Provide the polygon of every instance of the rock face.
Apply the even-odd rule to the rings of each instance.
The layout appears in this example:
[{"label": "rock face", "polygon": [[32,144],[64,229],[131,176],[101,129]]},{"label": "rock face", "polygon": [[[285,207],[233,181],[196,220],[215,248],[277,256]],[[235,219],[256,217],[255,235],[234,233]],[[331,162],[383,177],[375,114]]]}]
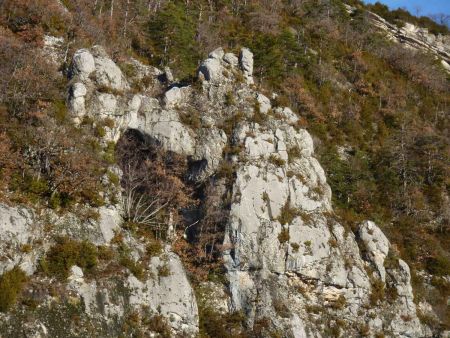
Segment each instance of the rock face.
[{"label": "rock face", "polygon": [[389,242],[385,235],[382,232],[373,222],[368,221],[360,225],[359,231],[359,235],[362,242],[365,247],[366,252],[369,259],[375,266],[378,273],[382,281],[385,282],[386,272],[384,266],[384,262],[389,252]]},{"label": "rock face", "polygon": [[[242,49],[239,57],[220,48],[213,51],[199,67],[200,86],[183,86],[172,81],[169,70],[161,71],[132,60],[127,64],[134,68],[134,76],[126,76],[100,47],[78,50],[73,57],[70,88],[68,101],[75,124],[85,120],[106,129],[102,139],[103,144],[118,140],[124,131],[134,129],[157,141],[167,150],[188,156],[191,165],[188,175],[193,181],[199,183],[214,176],[228,165],[234,169],[228,179],[231,198],[228,222],[223,245],[228,290],[218,283],[209,282],[201,286],[202,303],[213,304],[221,314],[241,311],[249,328],[268,322],[272,333],[287,337],[327,337],[340,332],[350,337],[383,335],[390,337],[429,337],[430,331],[418,320],[410,280],[409,266],[393,254],[388,240],[376,224],[369,221],[362,223],[355,235],[334,216],[331,201],[331,192],[324,171],[314,155],[313,139],[307,131],[298,127],[299,118],[290,108],[277,106],[265,95],[256,91],[253,85],[253,54],[246,48]],[[124,322],[130,313],[148,311],[166,319],[173,335],[194,336],[198,333],[198,307],[194,292],[188,280],[179,257],[167,246],[162,253],[146,261],[144,268],[149,278],[141,279],[130,273],[127,277],[89,278],[81,267],[73,266],[63,290],[83,306],[79,315],[99,327],[99,336],[118,336],[121,329],[117,323]],[[120,227],[120,203],[98,208],[99,220],[84,221],[71,214],[61,217],[49,213],[46,218],[53,224],[53,232],[108,247],[119,232],[133,262],[144,258],[146,249],[142,242]],[[33,213],[24,209],[0,206],[0,246],[7,242],[15,248],[43,235],[34,230]],[[42,337],[56,335],[47,316],[38,314],[30,327]],[[3,272],[21,262],[21,255],[9,250],[11,258],[0,266]],[[36,260],[31,254],[26,272],[31,275],[35,272]],[[49,243],[44,244],[33,255],[48,250]],[[9,317],[8,323],[20,322],[20,317]],[[0,326],[11,334],[14,325]],[[206,289],[212,297],[205,296]]]},{"label": "rock face", "polygon": [[[246,47],[241,50],[239,57],[218,47],[200,65],[198,74],[202,82],[201,88],[174,84],[162,92],[160,101],[146,92],[130,96],[115,92],[100,94],[98,88],[106,83],[85,74],[99,71],[99,65],[110,65],[103,70],[105,79],[115,79],[122,85],[114,88],[126,91],[126,82],[103,54],[101,64],[95,54],[83,49],[74,55],[74,77],[88,89],[86,95],[81,85],[72,86],[71,106],[81,106],[80,96],[90,103],[78,111],[94,118],[109,116],[115,120],[116,136],[130,127],[158,140],[168,150],[190,156],[192,162],[191,177],[199,182],[214,174],[224,160],[222,153],[225,148],[234,147],[240,151],[228,159],[235,166],[229,222],[224,241],[224,258],[229,284],[230,297],[226,302],[229,312],[242,311],[250,328],[270,317],[273,330],[297,337],[327,337],[332,329],[357,337],[364,331],[374,335],[380,332],[393,337],[417,337],[429,335],[427,328],[421,325],[417,317],[407,264],[391,255],[389,242],[377,225],[369,221],[362,223],[356,237],[333,216],[330,188],[327,183],[324,171],[315,157],[312,138],[307,131],[296,127],[299,117],[288,107],[274,107],[269,98],[253,89],[253,55]],[[169,261],[176,276],[143,283],[133,277],[127,280],[132,289],[131,303],[156,307],[160,298],[172,305],[161,305],[161,313],[171,318],[177,330],[196,331],[191,328],[197,317],[195,299],[183,275],[180,261],[171,253]],[[226,127],[228,120],[237,114],[241,117],[230,128]],[[186,117],[199,119],[198,126],[186,122]],[[174,298],[173,289],[183,292]],[[154,79],[163,72],[153,71]],[[212,284],[207,289],[221,288]],[[75,107],[74,116],[79,114]]]},{"label": "rock face", "polygon": [[[250,327],[265,318],[271,318],[274,326],[281,332],[290,332],[297,337],[327,336],[328,329],[339,326],[340,319],[356,329],[353,335],[366,327],[360,327],[360,321],[367,323],[367,330],[374,333],[387,333],[397,337],[418,337],[426,334],[417,318],[410,285],[409,273],[403,261],[398,261],[398,267],[384,268],[390,244],[379,228],[372,222],[366,222],[360,225],[358,242],[364,247],[365,255],[360,250],[355,236],[344,228],[333,216],[331,205],[331,193],[322,168],[315,158],[311,136],[304,130],[297,130],[283,121],[276,120],[264,127],[253,123],[243,124],[234,137],[244,145],[245,162],[239,163],[233,189],[233,202],[231,207],[229,229],[226,235],[225,246],[231,248],[224,256],[230,282],[231,306],[234,311],[244,311]],[[379,288],[395,288],[397,296],[385,301],[383,295],[377,300]],[[346,333],[352,333],[348,327]]]},{"label": "rock face", "polygon": [[6,205],[0,204],[0,250],[1,254],[0,267],[0,274],[11,269],[17,265],[29,275],[35,272],[39,253],[26,249],[32,246],[34,241],[42,236],[40,228],[34,224],[34,215],[29,209],[17,207],[19,208],[10,207]]},{"label": "rock face", "polygon": [[[84,221],[73,214],[67,214],[62,217],[49,211],[39,217],[26,208],[12,207],[0,204],[0,240],[1,256],[0,275],[18,265],[30,278],[32,285],[28,295],[29,299],[38,300],[41,305],[35,316],[35,322],[26,322],[28,334],[32,336],[48,337],[77,336],[87,329],[86,335],[119,337],[122,333],[124,323],[130,313],[139,313],[145,308],[149,315],[159,314],[165,320],[173,335],[193,337],[198,333],[198,313],[196,299],[179,258],[168,245],[159,255],[154,257],[143,266],[143,270],[146,275],[142,282],[131,273],[100,276],[87,275],[83,269],[75,265],[70,268],[70,274],[65,282],[37,275],[39,262],[53,243],[52,238],[60,236],[67,236],[75,240],[86,241],[105,247],[111,246],[111,241],[117,232],[123,234],[122,245],[130,251],[130,256],[137,261],[141,261],[146,254],[145,246],[120,228],[121,223],[120,210],[112,206],[99,208],[99,217],[97,221],[90,220]],[[23,325],[23,320],[18,313],[8,314],[0,314],[0,332],[2,336],[9,337],[17,336]],[[65,311],[74,311],[75,307],[83,323],[82,329],[69,322],[61,327],[57,323],[59,314],[64,317],[70,315]],[[59,289],[58,294],[49,293],[51,288]],[[43,233],[43,229],[46,224],[54,225]],[[162,267],[166,270],[164,275],[160,272]]]},{"label": "rock face", "polygon": [[245,48],[243,48],[240,53],[239,62],[244,74],[245,79],[248,84],[253,84],[253,54],[249,49]]},{"label": "rock face", "polygon": [[[410,48],[432,53],[442,59],[444,68],[447,68],[450,63],[450,39],[448,35],[435,35],[430,33],[427,28],[418,27],[410,23],[405,23],[404,27],[398,28],[397,26],[390,23],[378,15],[372,12],[368,12],[371,20],[374,26],[387,33],[387,37],[393,41],[394,41],[404,44]],[[354,12],[356,8],[346,5],[347,8],[350,13]]]},{"label": "rock face", "polygon": [[[152,271],[154,275],[160,275],[158,279],[153,279],[143,283],[131,275],[127,282],[131,290],[130,303],[134,306],[146,306],[155,312],[159,312],[170,321],[172,327],[188,336],[195,336],[198,330],[198,312],[197,305],[194,293],[184,272],[184,269],[178,256],[173,253],[169,252],[161,258],[156,256],[152,260]],[[167,276],[163,276],[158,272],[163,266],[167,266],[169,273]]]}]

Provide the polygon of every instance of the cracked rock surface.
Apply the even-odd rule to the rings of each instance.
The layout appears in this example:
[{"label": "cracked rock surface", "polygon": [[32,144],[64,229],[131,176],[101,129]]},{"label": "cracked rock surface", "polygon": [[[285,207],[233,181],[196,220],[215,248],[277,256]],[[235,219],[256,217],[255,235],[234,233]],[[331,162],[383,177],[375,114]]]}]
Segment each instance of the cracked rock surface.
[{"label": "cracked rock surface", "polygon": [[[217,174],[224,162],[233,166],[229,220],[223,242],[227,285],[211,282],[200,287],[211,291],[210,304],[216,304],[221,313],[243,311],[248,328],[267,320],[273,329],[284,337],[329,337],[331,328],[338,326],[350,337],[359,337],[364,330],[372,336],[382,332],[386,337],[427,337],[431,332],[418,319],[412,291],[410,271],[406,263],[393,255],[389,241],[376,224],[370,221],[361,224],[356,235],[342,224],[333,213],[331,198],[332,193],[321,165],[315,157],[313,140],[307,130],[298,127],[299,117],[290,108],[277,106],[265,95],[255,89],[253,77],[253,53],[244,47],[238,56],[216,48],[201,64],[198,71],[199,83],[194,86],[174,83],[169,69],[162,71],[132,60],[128,63],[136,68],[133,77],[128,79],[100,46],[74,52],[68,100],[74,122],[79,123],[88,118],[105,128],[101,143],[116,142],[125,131],[133,129],[157,141],[167,150],[187,156],[192,165],[188,174],[194,181],[201,182]],[[173,335],[196,336],[198,332],[198,304],[180,258],[167,246],[161,256],[152,258],[145,267],[153,277],[143,281],[131,275],[126,279],[88,280],[80,267],[72,266],[66,290],[82,303],[85,315],[107,327],[106,336],[118,336],[113,323],[133,309],[147,309],[156,311],[168,320]],[[42,235],[34,229],[32,211],[0,205],[0,245],[10,243],[8,260],[0,262],[1,272],[10,269],[19,262],[25,266],[24,270],[31,275],[37,268],[37,256],[48,247],[48,243],[23,255],[11,249]],[[99,209],[99,221],[84,222],[70,215],[55,220],[54,231],[101,245],[108,245],[119,229],[121,204],[117,202]],[[29,330],[40,337],[48,336],[50,322],[39,316]],[[124,236],[132,257],[139,258],[145,250],[139,240]],[[131,90],[144,77],[150,78],[148,86],[139,91]],[[170,275],[157,276],[162,266],[169,267]],[[109,118],[113,123],[102,123]]]}]

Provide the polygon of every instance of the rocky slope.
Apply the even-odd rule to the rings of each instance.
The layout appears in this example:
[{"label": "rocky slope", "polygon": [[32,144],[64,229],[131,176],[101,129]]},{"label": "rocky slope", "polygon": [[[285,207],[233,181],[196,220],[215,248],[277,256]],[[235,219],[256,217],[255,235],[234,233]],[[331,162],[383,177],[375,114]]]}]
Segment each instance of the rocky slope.
[{"label": "rocky slope", "polygon": [[[341,225],[333,213],[330,188],[321,165],[314,156],[313,140],[307,131],[300,128],[299,117],[288,108],[276,105],[276,94],[260,94],[253,84],[253,54],[247,49],[242,49],[239,56],[216,49],[199,65],[197,85],[182,85],[174,81],[169,69],[163,71],[144,65],[133,59],[126,61],[127,77],[100,46],[76,51],[73,57],[68,102],[74,122],[79,125],[88,119],[105,128],[100,144],[118,141],[123,133],[132,129],[156,140],[167,150],[186,156],[191,163],[189,175],[193,181],[200,182],[215,176],[225,164],[234,169],[227,182],[232,194],[228,225],[224,237],[224,259],[228,284],[206,283],[200,296],[209,300],[219,313],[243,312],[247,327],[259,330],[261,336],[327,337],[344,333],[351,337],[430,337],[432,332],[419,320],[411,284],[409,266],[400,259],[381,230],[371,221],[363,222],[356,233]],[[160,254],[147,258],[144,241],[121,227],[121,205],[118,191],[111,191],[107,206],[99,208],[99,220],[84,220],[72,214],[60,216],[48,210],[32,210],[4,205],[0,206],[0,244],[3,252],[0,273],[19,265],[30,277],[29,296],[37,304],[33,312],[22,307],[0,316],[0,335],[6,337],[26,336],[41,337],[93,336],[118,336],[134,325],[145,334],[197,336],[199,322],[197,301],[180,259],[167,243]],[[41,259],[54,243],[53,238],[62,235],[88,241],[106,248],[127,247],[132,260],[143,265],[146,277],[140,278],[126,271],[89,276],[79,266],[73,265],[67,279],[59,280],[39,274]],[[133,321],[133,313],[152,318],[149,322]],[[195,125],[186,122],[185,115],[196,115],[200,122]],[[236,149],[230,156],[222,157],[225,147]]]},{"label": "rocky slope", "polygon": [[[448,35],[437,35],[429,33],[428,29],[419,27],[407,22],[400,28],[395,25],[390,23],[380,16],[372,12],[368,12],[372,24],[381,30],[386,33],[388,39],[403,44],[407,47],[412,49],[430,53],[441,59],[442,64],[447,71],[450,71],[450,39]],[[353,13],[356,9],[350,6],[347,6],[348,12]]]}]

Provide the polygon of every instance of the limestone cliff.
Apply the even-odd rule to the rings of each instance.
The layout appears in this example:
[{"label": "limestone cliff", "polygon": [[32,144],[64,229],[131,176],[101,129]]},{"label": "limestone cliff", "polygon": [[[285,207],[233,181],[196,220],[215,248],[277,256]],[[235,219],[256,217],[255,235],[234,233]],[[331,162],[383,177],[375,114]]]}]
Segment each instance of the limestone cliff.
[{"label": "limestone cliff", "polygon": [[[100,143],[116,142],[126,130],[133,129],[158,141],[165,149],[188,157],[191,164],[189,175],[194,182],[200,182],[216,175],[224,161],[234,167],[230,183],[232,197],[228,223],[223,242],[227,284],[210,283],[204,296],[216,305],[222,313],[242,311],[248,329],[264,325],[261,336],[275,335],[286,337],[327,337],[345,332],[346,336],[426,337],[432,334],[418,319],[408,264],[396,256],[388,240],[377,225],[369,220],[361,224],[356,234],[339,223],[333,212],[330,189],[323,169],[315,157],[313,140],[308,132],[300,127],[299,117],[286,107],[276,105],[276,94],[266,95],[257,91],[253,79],[253,54],[244,47],[238,56],[216,48],[199,66],[197,85],[184,85],[173,81],[170,70],[161,71],[132,59],[126,62],[131,75],[127,77],[100,46],[81,50],[74,54],[71,68],[68,101],[74,123],[79,124],[88,118],[100,125],[106,118],[114,122],[101,125],[106,129]],[[41,302],[32,316],[22,309],[0,316],[1,336],[22,335],[37,337],[98,336],[120,336],[123,324],[133,312],[146,313],[166,319],[172,336],[195,336],[198,332],[198,311],[196,298],[179,258],[167,243],[160,255],[145,261],[145,278],[138,279],[133,274],[86,277],[84,270],[74,264],[66,281],[56,281],[37,274],[39,258],[48,250],[55,236],[62,235],[108,247],[116,245],[118,235],[134,261],[144,260],[143,242],[121,227],[121,203],[110,197],[107,206],[100,208],[98,221],[83,220],[74,215],[57,216],[48,210],[35,211],[0,205],[0,243],[7,259],[0,263],[2,273],[19,264],[37,286],[34,291]],[[183,116],[197,113],[201,123],[197,127],[184,122]],[[155,326],[139,323],[146,334],[161,334]],[[230,157],[222,158],[226,146],[238,149]],[[63,322],[74,315],[78,316],[81,325]],[[30,250],[17,250],[26,243],[34,243]],[[232,116],[234,121],[230,128],[224,126]],[[56,291],[44,291],[53,284]],[[46,222],[54,226],[46,229]],[[161,273],[163,266],[169,273]]]}]

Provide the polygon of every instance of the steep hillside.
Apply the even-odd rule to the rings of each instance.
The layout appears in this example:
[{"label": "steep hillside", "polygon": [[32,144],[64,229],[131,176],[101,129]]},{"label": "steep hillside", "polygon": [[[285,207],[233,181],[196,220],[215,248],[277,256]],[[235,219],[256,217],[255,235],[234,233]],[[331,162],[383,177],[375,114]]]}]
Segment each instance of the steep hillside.
[{"label": "steep hillside", "polygon": [[[356,1],[223,2],[133,1],[5,1],[0,3],[0,98],[0,250],[0,335],[6,337],[28,336],[51,337],[83,336],[320,337],[420,337],[445,336],[449,331],[450,243],[448,106],[449,102],[449,40],[446,29],[431,22]],[[401,21],[406,18],[427,25],[428,30]]]}]

